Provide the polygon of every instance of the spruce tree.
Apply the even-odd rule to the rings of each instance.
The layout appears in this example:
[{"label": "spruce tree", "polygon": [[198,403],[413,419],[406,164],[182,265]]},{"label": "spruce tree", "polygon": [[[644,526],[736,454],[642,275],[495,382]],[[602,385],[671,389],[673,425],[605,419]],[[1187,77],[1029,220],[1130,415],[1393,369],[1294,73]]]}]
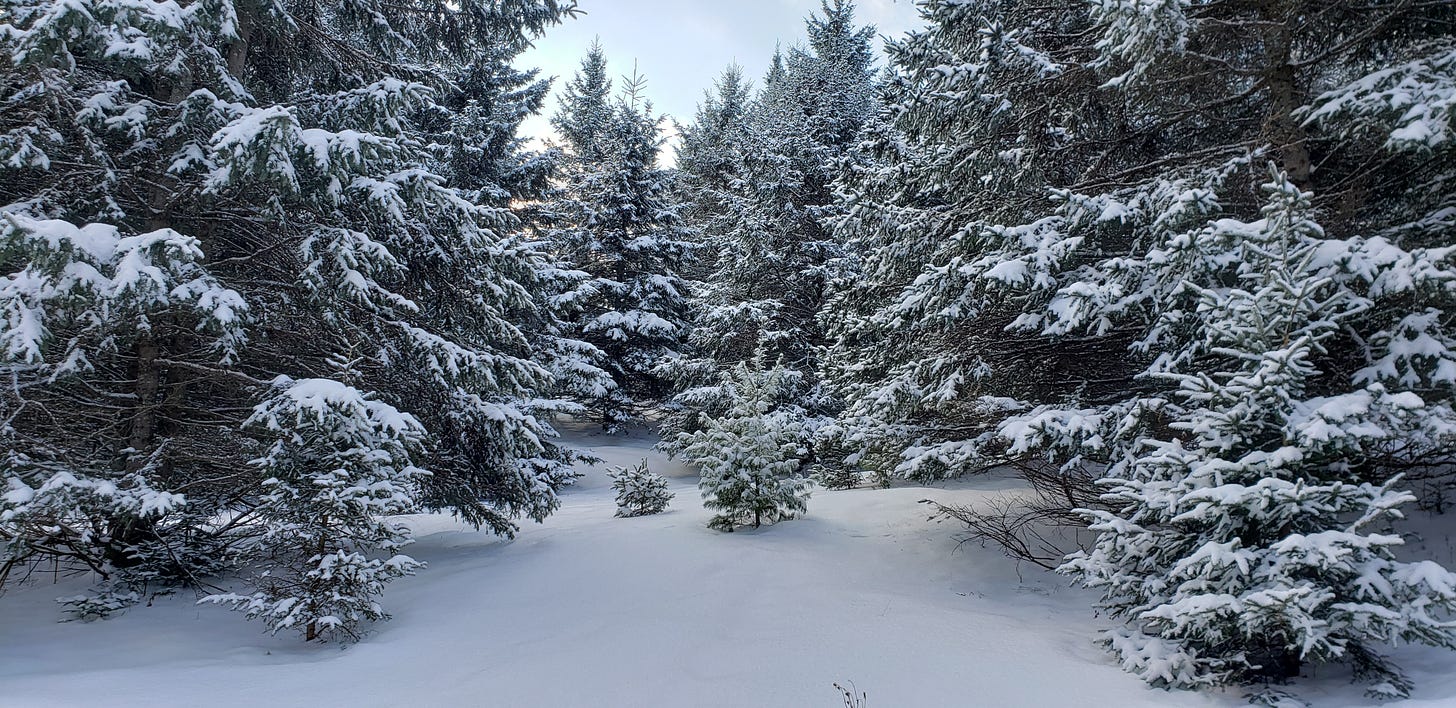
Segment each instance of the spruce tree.
[{"label": "spruce tree", "polygon": [[781,403],[784,387],[793,385],[794,374],[781,368],[764,370],[741,364],[723,375],[723,387],[733,401],[725,414],[708,418],[700,431],[679,434],[678,445],[684,458],[701,469],[700,487],[706,508],[719,512],[710,520],[708,527],[730,532],[739,526],[749,524],[756,528],[804,513],[809,495],[809,482],[799,474],[804,456],[802,422],[805,413],[794,405]]},{"label": "spruce tree", "polygon": [[[633,76],[604,119],[593,101],[566,101],[556,119],[569,141],[567,176],[563,196],[549,207],[553,222],[545,237],[570,267],[581,274],[559,300],[571,323],[570,333],[603,352],[602,365],[612,380],[586,403],[608,432],[636,419],[641,407],[658,402],[666,395],[665,385],[655,370],[658,363],[676,352],[686,331],[685,312],[686,285],[679,273],[693,252],[692,230],[683,224],[671,185],[671,174],[656,164],[662,144],[661,120],[640,93],[645,82]],[[610,84],[594,78],[604,68],[599,46],[586,57],[573,85],[584,97]]]},{"label": "spruce tree", "polygon": [[1380,642],[1415,641],[1450,646],[1449,627],[1405,611],[1425,607],[1438,619],[1450,602],[1449,573],[1432,562],[1401,564],[1391,553],[1406,484],[1437,490],[1450,484],[1452,391],[1449,275],[1449,127],[1432,120],[1449,85],[1447,7],[1340,3],[1214,4],[1059,3],[1049,6],[932,2],[925,5],[930,26],[891,47],[895,73],[886,85],[887,111],[869,128],[865,167],[845,177],[846,209],[835,228],[853,246],[826,317],[836,336],[829,372],[848,405],[836,426],[853,459],[896,476],[938,478],[1011,463],[1035,486],[1003,515],[948,508],[1022,557],[1055,567],[1061,553],[1036,545],[1043,522],[1089,519],[1096,543],[1065,568],[1105,592],[1106,607],[1129,624],[1108,637],[1125,666],[1157,684],[1184,686],[1290,677],[1306,664],[1348,662],[1382,694],[1401,693],[1406,686],[1375,652]]},{"label": "spruce tree", "polygon": [[570,157],[586,166],[604,159],[604,145],[616,113],[606,56],[599,40],[593,42],[573,79],[565,86],[558,111],[550,121],[570,149]]},{"label": "spruce tree", "polygon": [[629,468],[617,466],[608,472],[616,493],[617,517],[633,517],[660,513],[667,508],[668,504],[675,494],[669,491],[667,478],[648,469],[647,461],[645,457],[640,463]]},{"label": "spruce tree", "polygon": [[822,301],[825,264],[839,253],[823,222],[835,201],[830,186],[841,158],[872,111],[872,27],[856,28],[852,3],[840,0],[823,3],[821,15],[808,18],[809,49],[792,49],[785,58],[778,58],[746,117],[735,182],[716,195],[726,213],[712,243],[715,264],[695,305],[699,322],[695,332],[700,357],[713,361],[716,374],[762,353],[767,362],[797,369],[812,378],[815,370],[813,347],[821,341],[814,318]]},{"label": "spruce tree", "polygon": [[428,473],[412,465],[425,431],[418,420],[337,381],[322,379],[295,381],[282,376],[273,383],[277,393],[260,405],[243,425],[273,442],[253,464],[267,478],[260,508],[265,510],[261,537],[256,542],[266,561],[252,583],[259,589],[253,594],[214,594],[206,600],[232,606],[264,621],[273,633],[289,628],[303,633],[307,641],[336,636],[355,639],[361,622],[387,617],[375,598],[389,580],[415,572],[423,564],[396,552],[411,541],[407,528],[386,518],[414,510],[420,482]]},{"label": "spruce tree", "polygon": [[[1049,188],[1073,181],[1100,158],[1066,144],[1074,135],[1091,144],[1121,136],[1116,98],[1097,92],[1098,78],[1069,66],[1084,49],[1071,37],[1086,29],[1085,15],[1074,1],[1039,9],[989,3],[927,5],[929,27],[888,45],[893,67],[883,89],[884,111],[867,126],[854,166],[842,174],[843,210],[834,220],[836,236],[847,245],[821,319],[833,335],[824,368],[835,392],[847,405],[839,417],[840,443],[852,460],[885,477],[935,480],[1002,464],[994,435],[997,422],[1029,401],[1118,395],[1137,365],[1126,362],[1124,332],[1108,337],[1046,337],[1013,325],[1039,305],[1026,293],[1056,284],[1060,260],[1076,242],[1037,219],[1045,209]],[[1115,155],[1130,162],[1143,155],[1131,146]]]},{"label": "spruce tree", "polygon": [[[471,522],[510,535],[519,517],[542,518],[558,505],[554,490],[573,477],[542,413],[551,410],[552,373],[537,361],[537,258],[518,246],[516,216],[477,187],[456,188],[429,136],[460,68],[512,56],[568,10],[555,0],[468,3],[354,4],[342,13],[284,0],[260,3],[37,2],[9,6],[0,23],[0,90],[8,108],[0,118],[0,261],[5,269],[3,366],[14,382],[4,395],[0,573],[47,559],[134,584],[193,583],[235,561],[252,567],[266,555],[294,558],[295,580],[348,556],[352,586],[309,585],[308,610],[291,622],[352,635],[358,620],[378,616],[369,597],[409,563],[390,561],[405,540],[384,529],[377,517],[423,506],[449,509]],[[327,499],[301,475],[328,472],[304,466],[335,459],[340,478],[397,490],[378,504],[363,497]],[[338,387],[340,404],[317,416],[286,411],[285,379]],[[416,422],[372,436],[382,410]],[[328,526],[292,537],[277,530],[301,523]],[[343,504],[335,516],[313,518],[327,504]]]},{"label": "spruce tree", "polygon": [[471,196],[475,203],[494,208],[513,223],[511,230],[525,232],[510,244],[517,256],[534,262],[531,272],[518,274],[536,302],[535,311],[518,313],[516,323],[530,338],[538,360],[552,373],[551,397],[565,399],[551,402],[552,412],[581,412],[577,401],[600,397],[613,386],[610,377],[601,367],[603,352],[573,335],[569,320],[574,314],[569,297],[584,276],[564,262],[540,234],[549,222],[541,206],[556,195],[552,182],[566,167],[566,158],[558,149],[526,150],[527,138],[519,134],[523,121],[541,110],[550,91],[552,80],[540,78],[536,69],[520,70],[511,64],[524,48],[524,44],[494,46],[452,72],[452,89],[428,124],[444,177]]},{"label": "spruce tree", "polygon": [[1035,487],[1003,514],[945,508],[1020,556],[1055,567],[1061,554],[1038,543],[1043,522],[1090,522],[1096,543],[1063,568],[1103,591],[1106,607],[1129,625],[1107,636],[1125,667],[1160,685],[1183,686],[1289,677],[1306,664],[1347,661],[1383,695],[1405,692],[1405,684],[1375,650],[1384,641],[1418,641],[1449,646],[1450,574],[1432,562],[1397,562],[1395,524],[1413,481],[1439,489],[1450,483],[1452,387],[1448,248],[1450,195],[1427,187],[1451,182],[1449,128],[1431,120],[1450,81],[1439,23],[1450,21],[1450,7],[1383,6],[1369,32],[1350,32],[1354,3],[1061,4],[932,3],[925,5],[930,27],[895,44],[884,120],[871,125],[863,167],[845,177],[846,210],[835,225],[854,252],[825,315],[836,336],[829,371],[848,405],[836,428],[861,462],[895,475],[933,478],[1015,464]]},{"label": "spruce tree", "polygon": [[[819,389],[817,348],[825,341],[816,318],[824,299],[827,265],[841,254],[825,223],[837,207],[831,185],[858,132],[873,111],[873,27],[855,27],[853,3],[840,0],[821,4],[821,13],[807,19],[808,47],[777,54],[756,98],[747,107],[738,127],[734,103],[743,92],[738,74],[728,73],[720,84],[720,98],[704,104],[698,124],[688,130],[684,151],[690,170],[704,171],[703,177],[691,177],[694,214],[701,218],[708,255],[692,304],[694,326],[686,353],[666,367],[679,386],[672,414],[663,421],[670,448],[675,433],[696,431],[706,418],[724,414],[732,404],[721,374],[751,359],[793,370],[796,386],[779,392],[807,414],[801,429],[807,434],[818,429],[835,406]],[[714,136],[723,147],[711,146],[699,136]],[[722,153],[730,151],[734,160],[727,164]]]},{"label": "spruce tree", "polygon": [[1359,469],[1374,464],[1390,444],[1439,445],[1452,414],[1449,402],[1432,402],[1377,381],[1336,394],[1310,396],[1339,328],[1374,305],[1329,256],[1323,230],[1312,218],[1310,197],[1277,170],[1266,188],[1270,197],[1258,221],[1218,220],[1183,240],[1183,294],[1197,305],[1188,310],[1194,335],[1166,353],[1173,364],[1149,375],[1176,385],[1159,413],[1168,425],[1126,443],[1125,452],[1100,482],[1109,508],[1084,511],[1098,537],[1092,550],[1074,555],[1062,569],[1103,592],[1106,607],[1130,626],[1109,632],[1105,640],[1124,667],[1157,685],[1188,688],[1233,681],[1289,678],[1305,663],[1349,662],[1382,698],[1406,695],[1411,685],[1375,650],[1381,643],[1418,642],[1456,648],[1456,632],[1440,618],[1456,611],[1456,575],[1430,561],[1401,562],[1396,554],[1404,539],[1388,531],[1416,496],[1400,489],[1397,477],[1363,481]]},{"label": "spruce tree", "polygon": [[694,121],[680,130],[681,138],[677,151],[677,168],[683,175],[688,194],[696,197],[693,206],[709,210],[707,214],[694,216],[703,224],[710,223],[716,192],[727,189],[735,179],[741,162],[748,113],[752,90],[751,84],[743,75],[742,68],[735,64],[727,67],[715,81],[714,88],[706,92],[696,111]]},{"label": "spruce tree", "polygon": [[674,397],[666,403],[661,425],[665,448],[673,449],[675,433],[696,429],[696,421],[702,411],[722,407],[717,395],[718,365],[714,359],[701,355],[719,344],[715,339],[726,327],[705,320],[717,313],[708,290],[718,261],[711,249],[732,229],[739,204],[731,189],[740,181],[747,134],[747,121],[751,103],[751,86],[743,77],[741,69],[735,65],[725,69],[699,105],[693,124],[680,128],[681,138],[677,154],[679,177],[674,186],[683,205],[683,218],[696,229],[699,255],[683,274],[689,281],[688,315],[691,323],[682,351],[661,361],[656,371],[673,385]]},{"label": "spruce tree", "polygon": [[[1085,62],[1088,45],[1075,36],[1103,26],[1072,2],[1038,11],[1017,7],[931,4],[931,27],[891,46],[896,75],[885,84],[886,112],[866,133],[865,167],[845,174],[846,212],[835,225],[853,255],[825,316],[835,333],[830,371],[851,409],[845,414],[865,456],[903,476],[932,477],[963,473],[996,461],[996,437],[983,435],[1020,407],[1077,400],[1098,406],[1121,398],[1145,364],[1146,346],[1130,352],[1140,335],[1128,320],[1145,320],[1157,299],[1144,288],[1136,255],[1149,251],[1149,234],[1198,222],[1219,208],[1255,209],[1263,161],[1239,156],[1268,154],[1266,125],[1301,122],[1307,143],[1332,156],[1325,173],[1337,194],[1315,193],[1316,206],[1336,216],[1341,233],[1377,233],[1386,227],[1369,212],[1358,218],[1349,201],[1369,198],[1362,184],[1416,180],[1442,185],[1449,179],[1438,162],[1422,162],[1420,177],[1394,170],[1365,170],[1344,159],[1351,151],[1382,150],[1370,125],[1343,119],[1340,131],[1321,133],[1317,116],[1355,116],[1350,99],[1278,105],[1255,78],[1227,84],[1184,79],[1179,66],[1211,59],[1170,49],[1155,68],[1188,93],[1152,92],[1113,67],[1115,56]],[[1418,189],[1402,200],[1378,200],[1393,225],[1410,224],[1408,243],[1427,245],[1446,197]],[[1430,38],[1402,39],[1398,33],[1320,59],[1330,72],[1357,76],[1375,55],[1429,52]],[[1327,16],[1307,25],[1292,10],[1287,19],[1304,44],[1322,44],[1339,25]],[[1433,62],[1423,60],[1364,79],[1387,83]],[[1208,22],[1197,24],[1232,55],[1243,49]],[[1198,101],[1219,101],[1238,101],[1237,109],[1189,109]],[[1425,21],[1402,11],[1387,19],[1394,25],[1423,26]],[[1236,110],[1268,120],[1229,122],[1219,117]],[[1261,61],[1278,67],[1278,46]]]}]

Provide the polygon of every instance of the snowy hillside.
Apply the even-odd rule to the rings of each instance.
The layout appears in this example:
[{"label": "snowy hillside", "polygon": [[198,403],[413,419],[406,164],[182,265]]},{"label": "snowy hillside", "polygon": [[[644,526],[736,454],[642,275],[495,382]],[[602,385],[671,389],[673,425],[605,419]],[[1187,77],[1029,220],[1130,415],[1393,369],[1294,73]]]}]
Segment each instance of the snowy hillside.
[{"label": "snowy hillside", "polygon": [[[543,706],[836,706],[842,703],[832,684],[854,682],[874,708],[917,706],[1209,706],[1242,704],[1236,696],[1157,691],[1121,671],[1090,641],[1098,622],[1085,608],[1091,599],[1058,577],[1005,560],[996,550],[956,545],[954,528],[927,521],[921,498],[971,502],[1010,484],[982,478],[948,488],[817,491],[807,518],[729,535],[707,529],[692,471],[650,449],[652,437],[636,431],[626,438],[577,435],[576,444],[607,460],[566,492],[563,508],[540,526],[527,526],[514,543],[468,529],[437,515],[410,518],[419,540],[410,553],[430,565],[426,573],[394,583],[386,597],[395,617],[357,646],[304,645],[291,636],[269,637],[217,607],[193,605],[190,592],[130,610],[113,620],[57,624],[60,588],[42,580],[0,602],[0,706],[381,706],[440,705]],[[667,514],[632,519],[613,518],[614,505],[603,467],[642,459],[672,479],[677,496]],[[1419,682],[1413,706],[1456,703],[1456,677],[1441,677],[1450,656],[1429,650],[1402,657]],[[1320,705],[1373,705],[1336,677],[1304,691]]]}]

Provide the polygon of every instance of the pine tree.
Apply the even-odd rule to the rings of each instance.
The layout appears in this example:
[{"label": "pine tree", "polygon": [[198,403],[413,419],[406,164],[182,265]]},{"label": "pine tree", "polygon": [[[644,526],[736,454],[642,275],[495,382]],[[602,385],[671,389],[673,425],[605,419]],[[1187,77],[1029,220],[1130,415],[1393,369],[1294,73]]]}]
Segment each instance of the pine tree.
[{"label": "pine tree", "polygon": [[[449,172],[428,138],[451,90],[450,73],[513,55],[568,10],[553,0],[470,3],[357,4],[340,13],[284,0],[255,4],[213,0],[178,6],[140,2],[36,2],[11,5],[0,22],[0,91],[8,108],[0,118],[0,256],[6,275],[0,298],[6,317],[3,366],[14,382],[4,395],[5,495],[0,498],[0,573],[43,559],[79,566],[132,583],[193,583],[233,562],[257,563],[270,529],[299,520],[312,495],[292,497],[271,482],[296,473],[248,463],[292,435],[310,441],[330,435],[321,422],[294,416],[295,430],[249,426],[250,413],[278,403],[274,380],[332,381],[416,420],[423,430],[409,464],[431,472],[414,476],[406,467],[349,468],[362,479],[393,479],[412,504],[449,509],[471,522],[510,535],[518,517],[542,518],[558,505],[554,490],[573,477],[542,413],[554,410],[552,373],[538,362],[537,258],[515,241],[519,220],[483,193],[484,180],[459,190],[433,169]],[[391,572],[365,568],[399,543],[385,533],[323,534],[363,556],[342,622],[373,615],[367,600]],[[381,436],[374,451],[402,465],[397,442]],[[316,629],[335,615],[321,603],[307,614]],[[344,454],[320,441],[293,455]],[[511,161],[481,153],[478,162]]]},{"label": "pine tree", "polygon": [[798,474],[808,450],[802,446],[804,413],[794,406],[776,403],[784,397],[780,389],[793,383],[794,374],[780,368],[761,370],[742,364],[724,375],[724,387],[733,400],[726,414],[708,419],[701,430],[679,434],[678,445],[684,458],[701,469],[700,487],[706,508],[720,512],[709,521],[709,527],[730,532],[738,526],[750,523],[755,527],[804,514],[809,496],[808,481]]},{"label": "pine tree", "polygon": [[[676,352],[685,333],[685,283],[679,273],[693,251],[692,231],[683,224],[671,188],[669,172],[656,166],[661,143],[660,119],[640,93],[645,82],[633,76],[600,129],[581,141],[569,137],[570,159],[564,197],[549,208],[555,222],[545,235],[550,245],[579,275],[574,288],[560,297],[563,309],[571,314],[572,335],[603,351],[602,365],[613,381],[587,403],[607,431],[615,431],[636,417],[638,408],[662,399],[666,388],[654,370],[660,361]],[[593,103],[565,103],[556,121],[562,127],[595,124]],[[603,60],[598,46],[586,59],[573,85],[600,85],[589,81]]]}]

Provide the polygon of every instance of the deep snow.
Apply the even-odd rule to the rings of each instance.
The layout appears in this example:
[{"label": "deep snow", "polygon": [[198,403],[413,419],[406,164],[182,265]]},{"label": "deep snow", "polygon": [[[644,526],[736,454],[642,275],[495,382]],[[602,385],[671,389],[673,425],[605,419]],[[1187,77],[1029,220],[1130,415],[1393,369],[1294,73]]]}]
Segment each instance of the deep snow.
[{"label": "deep snow", "polygon": [[[648,449],[655,439],[645,433],[608,438],[577,431],[575,441],[606,460],[565,493],[563,508],[543,525],[527,525],[515,541],[504,541],[433,514],[410,517],[419,539],[409,552],[430,565],[421,575],[391,584],[383,601],[395,616],[353,647],[303,645],[295,636],[268,637],[254,624],[217,607],[194,605],[192,595],[163,598],[108,621],[59,624],[55,597],[79,590],[79,581],[41,582],[0,598],[0,706],[733,706],[842,706],[833,684],[853,682],[873,708],[931,706],[1214,706],[1243,704],[1236,694],[1172,693],[1151,689],[1117,668],[1091,641],[1099,625],[1088,594],[1037,568],[1016,566],[993,549],[958,544],[955,527],[931,522],[919,499],[970,502],[1006,488],[1008,481],[976,479],[947,487],[815,492],[806,518],[727,535],[707,529],[692,471]],[[618,519],[604,466],[631,463],[645,456],[654,470],[671,476],[677,497],[664,515]],[[1455,654],[1418,649],[1399,655],[1418,683],[1414,705],[1456,705]],[[1374,705],[1337,677],[1325,677],[1298,687],[1316,705]]]}]

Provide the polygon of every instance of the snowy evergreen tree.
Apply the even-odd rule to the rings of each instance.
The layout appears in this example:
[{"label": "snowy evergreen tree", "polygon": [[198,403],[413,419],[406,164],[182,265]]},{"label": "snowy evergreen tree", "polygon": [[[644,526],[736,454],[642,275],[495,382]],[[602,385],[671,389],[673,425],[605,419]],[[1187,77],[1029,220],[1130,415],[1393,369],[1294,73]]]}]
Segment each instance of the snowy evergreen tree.
[{"label": "snowy evergreen tree", "polygon": [[1161,411],[1171,437],[1148,434],[1132,442],[1102,482],[1113,511],[1086,511],[1098,539],[1092,551],[1076,555],[1063,568],[1090,586],[1102,588],[1107,607],[1131,626],[1111,632],[1106,640],[1126,668],[1156,684],[1187,688],[1235,680],[1292,677],[1305,662],[1348,661],[1377,683],[1372,691],[1385,697],[1405,694],[1410,687],[1373,649],[1389,642],[1421,642],[1456,648],[1456,632],[1446,620],[1456,608],[1456,575],[1432,562],[1399,562],[1394,552],[1404,541],[1387,527],[1415,497],[1396,488],[1397,478],[1365,483],[1356,472],[1393,443],[1423,447],[1449,443],[1450,402],[1428,405],[1421,396],[1374,381],[1343,394],[1308,397],[1317,364],[1341,326],[1373,305],[1345,285],[1331,245],[1311,217],[1309,197],[1277,172],[1260,221],[1217,220],[1188,239],[1188,260],[1208,269],[1184,280],[1197,333],[1188,350],[1171,352],[1169,370],[1151,374],[1178,385]]},{"label": "snowy evergreen tree", "polygon": [[762,353],[770,364],[779,364],[814,375],[813,347],[820,341],[814,319],[822,300],[824,264],[839,253],[822,222],[834,201],[830,185],[838,169],[837,163],[872,110],[872,28],[855,28],[852,2],[837,0],[808,20],[810,50],[794,49],[773,70],[748,113],[737,177],[729,192],[718,194],[727,212],[719,236],[714,240],[715,266],[695,307],[699,312],[694,341],[702,357],[713,361],[713,375]]},{"label": "snowy evergreen tree", "polygon": [[[713,243],[721,234],[722,229],[731,227],[725,196],[738,178],[746,136],[747,116],[752,100],[752,85],[743,75],[741,67],[735,64],[726,68],[715,81],[712,89],[706,91],[690,125],[676,125],[679,135],[676,156],[677,177],[674,186],[682,205],[682,215],[685,222],[694,226],[699,245]],[[683,275],[695,286],[708,279],[715,260],[705,251],[688,266]],[[686,375],[682,370],[683,359],[664,361],[663,374],[676,380]]]},{"label": "snowy evergreen tree", "polygon": [[719,512],[709,523],[710,528],[731,532],[738,526],[751,523],[755,528],[804,513],[809,495],[809,482],[798,473],[808,452],[802,445],[804,412],[794,406],[777,403],[784,397],[780,389],[793,385],[794,374],[781,368],[760,371],[742,363],[724,375],[724,387],[733,400],[729,410],[720,417],[709,418],[701,430],[679,434],[680,455],[701,470],[700,487],[706,508]]},{"label": "snowy evergreen tree", "polygon": [[828,263],[841,254],[824,223],[836,206],[831,186],[857,133],[873,111],[873,27],[855,27],[853,3],[840,0],[822,3],[820,14],[807,19],[809,47],[777,56],[759,94],[745,111],[739,128],[735,104],[745,92],[739,76],[731,71],[720,81],[718,97],[703,104],[697,124],[687,131],[683,155],[689,158],[687,169],[705,172],[689,181],[697,187],[691,196],[711,255],[692,303],[694,325],[686,354],[664,366],[680,388],[671,414],[663,421],[670,448],[674,433],[696,431],[707,417],[725,414],[731,404],[729,392],[720,385],[722,372],[754,359],[796,371],[797,388],[781,393],[807,413],[805,432],[819,428],[833,404],[819,391],[816,348],[824,342],[816,317],[822,305]]},{"label": "snowy evergreen tree", "polygon": [[711,221],[716,192],[728,189],[735,179],[741,162],[752,89],[751,84],[743,75],[741,67],[735,64],[725,69],[698,105],[694,121],[680,130],[681,138],[677,151],[677,169],[683,173],[689,193],[696,196],[694,206],[707,209],[708,214],[694,215],[705,225]]},{"label": "snowy evergreen tree", "polygon": [[[992,3],[927,3],[928,28],[889,45],[893,72],[883,88],[885,109],[866,129],[856,168],[842,175],[845,211],[835,218],[836,234],[847,246],[822,318],[834,338],[824,367],[836,393],[848,404],[837,425],[850,460],[887,477],[938,479],[1002,463],[987,447],[997,422],[1024,401],[1073,395],[1096,396],[1126,386],[1125,342],[1064,337],[1056,341],[1007,330],[1025,310],[1036,309],[1015,286],[1052,283],[1045,271],[1067,246],[1034,218],[1047,202],[1047,189],[1088,169],[1065,144],[1074,133],[1092,141],[1116,128],[1098,124],[1113,109],[1100,105],[1094,77],[1070,74],[1060,53],[1079,50],[1063,38],[1086,26],[1078,3],[1068,2],[1041,11]],[[1022,246],[1039,250],[1020,260]],[[1017,231],[1001,224],[1030,224]]]},{"label": "snowy evergreen tree", "polygon": [[[511,63],[525,48],[525,43],[495,45],[452,73],[453,90],[439,107],[438,118],[428,124],[437,134],[434,148],[442,162],[441,171],[453,185],[465,190],[475,203],[499,209],[503,217],[516,221],[511,230],[528,229],[532,236],[515,244],[519,256],[535,261],[534,273],[519,273],[522,284],[532,291],[536,304],[535,312],[517,314],[517,325],[529,335],[540,360],[553,375],[553,393],[568,400],[586,400],[602,396],[612,387],[611,377],[600,367],[604,354],[593,345],[572,336],[570,295],[587,275],[569,267],[537,233],[547,225],[540,205],[556,194],[550,182],[565,166],[565,156],[556,148],[538,152],[526,150],[527,139],[519,134],[523,120],[541,111],[551,87],[551,80],[538,78],[538,71],[517,69]],[[579,412],[579,407],[554,405],[558,411]]]},{"label": "snowy evergreen tree", "polygon": [[420,422],[389,405],[368,399],[358,390],[327,378],[297,381],[281,377],[274,383],[278,393],[258,405],[244,425],[276,440],[251,464],[263,472],[265,493],[255,511],[266,520],[258,542],[267,564],[253,583],[260,589],[253,595],[217,594],[206,600],[230,605],[264,621],[272,632],[294,628],[310,640],[331,636],[357,638],[360,622],[387,616],[375,599],[389,580],[412,573],[423,564],[396,552],[411,541],[408,529],[386,517],[415,511],[418,483],[426,473],[411,463],[426,432]]},{"label": "snowy evergreen tree", "polygon": [[[995,428],[1007,415],[1042,402],[1079,400],[1095,406],[1121,399],[1147,362],[1129,348],[1140,336],[1130,320],[1145,320],[1155,301],[1131,273],[1160,230],[1198,222],[1210,213],[1212,193],[1237,194],[1237,210],[1253,207],[1261,161],[1244,155],[1268,153],[1262,124],[1231,124],[1215,115],[1185,107],[1231,92],[1242,111],[1284,124],[1309,110],[1278,103],[1246,79],[1232,86],[1181,78],[1175,82],[1187,95],[1144,91],[1137,82],[1108,82],[1103,62],[1079,63],[1088,46],[1075,35],[1099,27],[1077,2],[1037,9],[958,3],[927,3],[931,27],[891,47],[897,76],[886,85],[887,110],[866,132],[869,167],[846,175],[847,212],[835,226],[857,256],[835,290],[826,319],[836,335],[829,369],[850,406],[844,418],[860,459],[901,476],[935,478],[997,464]],[[1343,174],[1367,183],[1416,179],[1397,170],[1359,172],[1359,164],[1343,160],[1350,150],[1379,149],[1362,130],[1319,136],[1321,149],[1342,157],[1328,164],[1325,178],[1342,189],[1331,196],[1316,190],[1317,207],[1336,213],[1343,233],[1379,233],[1389,225],[1350,210],[1349,200],[1367,198]],[[1446,198],[1420,189],[1404,205],[1386,201],[1379,207],[1399,216],[1393,223],[1421,225],[1415,243],[1429,243]],[[1354,67],[1385,43],[1344,47],[1348,54],[1321,58],[1326,65]],[[1172,76],[1203,76],[1176,68],[1208,57],[1172,53],[1157,70]],[[1289,21],[1313,44],[1325,43],[1326,21],[1303,27],[1295,12]],[[1243,50],[1211,21],[1198,24],[1232,54]],[[1447,178],[1434,163],[1422,163],[1422,179],[1445,185]],[[1088,262],[1123,268],[1129,275],[1112,279]],[[1393,20],[1422,24],[1398,12]]]},{"label": "snowy evergreen tree", "polygon": [[572,80],[565,86],[558,111],[552,118],[552,123],[569,148],[571,157],[585,167],[605,159],[606,143],[612,124],[617,118],[616,103],[612,96],[612,81],[608,74],[607,58],[599,41],[594,41]]},{"label": "snowy evergreen tree", "polygon": [[[409,415],[423,428],[407,466],[390,440],[378,437],[373,454],[405,466],[349,468],[349,475],[395,483],[412,505],[450,509],[468,521],[510,535],[519,517],[541,519],[558,505],[554,490],[573,476],[543,414],[563,407],[545,395],[556,383],[540,359],[539,258],[517,241],[518,220],[478,181],[458,190],[428,136],[454,86],[450,74],[515,54],[569,10],[554,0],[349,5],[341,12],[284,0],[260,3],[36,2],[10,4],[0,19],[0,93],[8,108],[0,117],[0,307],[5,313],[2,367],[12,382],[3,397],[4,495],[0,497],[0,573],[47,559],[139,583],[192,583],[230,562],[257,563],[271,528],[303,518],[316,490],[294,498],[268,481],[302,473],[248,464],[291,434],[309,443],[287,455],[325,455],[328,425],[296,415],[292,432],[246,425],[252,412],[277,403],[274,379],[329,380]],[[350,607],[315,604],[298,619],[316,625],[373,616],[369,598],[392,572],[369,561],[351,568]],[[322,532],[329,557],[385,551],[398,543],[383,531]],[[499,168],[513,158],[504,152],[474,156]]]},{"label": "snowy evergreen tree", "polygon": [[612,488],[616,491],[617,517],[633,517],[659,513],[666,509],[668,504],[675,494],[668,491],[668,480],[660,474],[654,473],[648,469],[647,460],[643,459],[640,463],[630,468],[616,467],[609,471],[609,476],[612,481]]},{"label": "snowy evergreen tree", "polygon": [[[594,101],[566,101],[555,121],[568,134],[569,164],[563,198],[549,208],[554,221],[546,236],[551,247],[580,274],[574,288],[559,297],[563,310],[572,313],[572,335],[603,351],[602,367],[611,375],[611,386],[603,386],[587,404],[609,432],[636,418],[639,408],[663,399],[666,387],[654,370],[660,361],[677,351],[685,332],[685,284],[679,273],[693,251],[692,231],[683,224],[674,201],[670,173],[656,165],[662,142],[659,117],[640,94],[644,81],[633,76],[598,130],[570,128],[597,124]],[[586,58],[573,86],[584,96],[605,84],[593,79],[604,61],[598,47]]]},{"label": "snowy evergreen tree", "polygon": [[717,260],[710,251],[732,228],[738,203],[732,191],[741,173],[751,99],[751,87],[735,64],[725,69],[698,107],[693,124],[680,127],[681,138],[677,153],[678,178],[674,185],[683,206],[683,219],[695,228],[700,254],[682,273],[689,282],[689,317],[692,322],[683,351],[660,361],[656,372],[674,385],[675,396],[664,405],[661,427],[665,439],[662,447],[672,450],[676,432],[695,429],[699,413],[722,403],[716,394],[717,364],[711,359],[696,355],[698,350],[715,345],[711,335],[721,333],[721,327],[709,331],[702,318],[711,311],[704,289],[713,276]]},{"label": "snowy evergreen tree", "polygon": [[[931,26],[893,45],[885,112],[865,130],[865,157],[844,177],[845,211],[834,226],[849,246],[825,318],[834,335],[827,372],[848,406],[833,428],[852,461],[888,475],[932,479],[1010,464],[1025,473],[1034,491],[998,514],[949,509],[1020,557],[1054,567],[1061,553],[1036,544],[1039,524],[1092,519],[1096,545],[1066,567],[1105,592],[1108,607],[1131,626],[1110,636],[1126,667],[1155,682],[1180,686],[1289,677],[1305,663],[1349,662],[1383,694],[1404,689],[1374,650],[1380,642],[1415,641],[1447,645],[1448,575],[1434,564],[1395,561],[1397,506],[1412,499],[1402,488],[1448,489],[1453,467],[1451,334],[1451,147],[1442,96],[1450,96],[1448,8],[1341,3],[1225,4],[1056,3],[1046,6],[932,1],[921,4]],[[1431,623],[1406,610],[1429,607]],[[1265,195],[1271,160],[1278,175]]]}]

